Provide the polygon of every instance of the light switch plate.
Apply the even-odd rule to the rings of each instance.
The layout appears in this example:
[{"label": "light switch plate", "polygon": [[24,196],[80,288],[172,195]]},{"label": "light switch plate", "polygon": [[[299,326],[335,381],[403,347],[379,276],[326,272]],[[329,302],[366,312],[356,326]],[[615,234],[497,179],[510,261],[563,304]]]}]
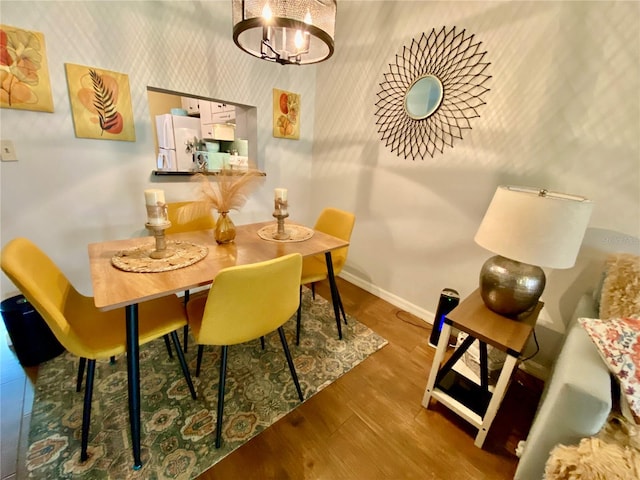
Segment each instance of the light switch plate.
[{"label": "light switch plate", "polygon": [[0,156],[2,161],[17,161],[17,157],[15,149],[12,140],[0,140]]}]

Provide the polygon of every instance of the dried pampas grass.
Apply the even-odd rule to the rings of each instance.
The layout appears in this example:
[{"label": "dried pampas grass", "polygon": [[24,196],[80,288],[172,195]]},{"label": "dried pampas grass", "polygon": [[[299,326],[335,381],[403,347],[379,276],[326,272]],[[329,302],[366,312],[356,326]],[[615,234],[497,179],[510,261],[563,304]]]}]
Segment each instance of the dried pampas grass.
[{"label": "dried pampas grass", "polygon": [[186,223],[210,213],[212,208],[220,212],[228,212],[232,210],[238,210],[245,204],[248,197],[264,180],[264,174],[255,168],[249,168],[245,171],[238,171],[224,168],[216,176],[209,176],[202,174],[193,175],[192,181],[199,182],[200,198],[180,208],[177,213],[178,223]]}]

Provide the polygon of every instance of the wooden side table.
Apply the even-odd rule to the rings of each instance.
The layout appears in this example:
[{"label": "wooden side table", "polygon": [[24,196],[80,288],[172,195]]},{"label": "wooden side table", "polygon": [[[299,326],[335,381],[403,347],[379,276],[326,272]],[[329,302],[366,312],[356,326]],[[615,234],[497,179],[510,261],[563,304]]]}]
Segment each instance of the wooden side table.
[{"label": "wooden side table", "polygon": [[[488,309],[481,298],[479,290],[475,290],[446,316],[435,354],[422,403],[428,409],[432,397],[479,429],[474,444],[481,448],[505,394],[518,360],[523,351],[532,332],[543,304],[539,302],[533,310],[524,314],[516,320],[502,316]],[[480,344],[480,385],[452,369],[462,355],[477,338]],[[489,377],[487,363],[487,344],[506,353],[506,359],[493,391],[489,390]],[[469,335],[455,350],[447,362],[442,365],[452,328],[465,332]]]}]

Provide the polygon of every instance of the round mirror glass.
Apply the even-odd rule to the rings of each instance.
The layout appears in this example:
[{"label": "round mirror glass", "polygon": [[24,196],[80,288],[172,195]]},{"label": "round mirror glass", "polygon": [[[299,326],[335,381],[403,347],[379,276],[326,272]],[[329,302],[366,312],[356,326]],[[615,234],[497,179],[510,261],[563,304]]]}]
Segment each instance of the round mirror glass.
[{"label": "round mirror glass", "polygon": [[426,118],[433,114],[439,107],[443,98],[443,87],[441,81],[436,77],[432,75],[426,75],[415,80],[405,93],[405,110],[412,119],[418,120]]}]

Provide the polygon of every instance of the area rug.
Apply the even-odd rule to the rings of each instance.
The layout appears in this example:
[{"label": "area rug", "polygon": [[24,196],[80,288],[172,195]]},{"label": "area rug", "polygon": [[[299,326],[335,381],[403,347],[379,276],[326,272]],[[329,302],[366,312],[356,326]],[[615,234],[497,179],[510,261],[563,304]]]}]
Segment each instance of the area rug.
[{"label": "area rug", "polygon": [[[192,400],[176,357],[170,360],[163,340],[157,340],[140,348],[141,382],[142,469],[133,471],[128,416],[126,358],[120,355],[112,365],[107,359],[97,364],[89,442],[89,460],[79,463],[83,394],[75,392],[78,358],[65,354],[40,365],[32,413],[27,460],[28,478],[43,479],[89,478],[94,479],[186,479],[194,478],[300,405],[277,332],[266,337],[264,351],[258,340],[229,348],[222,446],[217,450],[214,444],[220,347],[205,347],[201,376],[195,378],[196,348],[192,338],[186,356],[199,398]],[[343,325],[343,340],[338,340],[334,314],[330,303],[318,296],[313,301],[310,291],[304,288],[300,346],[295,346],[295,315],[285,325],[285,331],[305,400],[322,390],[385,345],[387,341],[349,315],[347,325]]]}]

